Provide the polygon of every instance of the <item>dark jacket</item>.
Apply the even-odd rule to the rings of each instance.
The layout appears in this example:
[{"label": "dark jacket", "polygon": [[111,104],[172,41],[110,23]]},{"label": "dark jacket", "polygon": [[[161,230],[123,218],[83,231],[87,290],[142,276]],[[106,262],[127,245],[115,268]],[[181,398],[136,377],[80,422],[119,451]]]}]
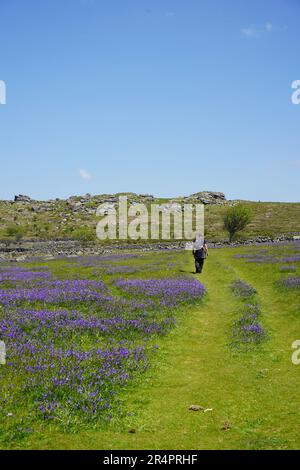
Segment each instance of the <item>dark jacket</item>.
[{"label": "dark jacket", "polygon": [[206,251],[204,247],[206,243],[206,242],[204,239],[203,245],[201,249],[193,250],[193,253],[195,260],[200,259],[205,259],[206,257]]}]

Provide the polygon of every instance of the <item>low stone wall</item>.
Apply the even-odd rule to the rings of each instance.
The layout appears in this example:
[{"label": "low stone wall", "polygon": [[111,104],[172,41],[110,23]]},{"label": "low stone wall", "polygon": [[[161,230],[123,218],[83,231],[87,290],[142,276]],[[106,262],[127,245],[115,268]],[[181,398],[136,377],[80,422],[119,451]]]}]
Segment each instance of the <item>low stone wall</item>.
[{"label": "low stone wall", "polygon": [[[21,261],[33,258],[40,257],[47,259],[59,257],[90,256],[124,250],[148,252],[146,251],[173,250],[177,250],[184,249],[186,245],[185,242],[167,242],[126,244],[98,245],[93,244],[83,245],[78,241],[70,240],[56,240],[52,241],[28,241],[17,244],[12,244],[8,246],[0,243],[0,261]],[[231,243],[227,241],[215,242],[208,242],[209,248],[237,247],[241,246],[262,245],[268,245],[295,240],[300,237],[292,236],[282,236],[275,239],[267,237],[259,237],[243,241],[238,241]]]}]

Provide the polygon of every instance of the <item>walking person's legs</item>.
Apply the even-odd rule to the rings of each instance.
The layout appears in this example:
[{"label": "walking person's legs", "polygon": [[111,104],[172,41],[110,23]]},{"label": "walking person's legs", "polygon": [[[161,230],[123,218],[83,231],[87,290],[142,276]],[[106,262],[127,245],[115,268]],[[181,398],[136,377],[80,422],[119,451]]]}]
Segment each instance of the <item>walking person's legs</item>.
[{"label": "walking person's legs", "polygon": [[199,261],[200,273],[201,273],[203,268],[204,262],[204,258],[201,258]]},{"label": "walking person's legs", "polygon": [[199,258],[201,259],[196,259],[195,262],[196,273],[201,273],[203,268],[204,260],[204,258]]}]

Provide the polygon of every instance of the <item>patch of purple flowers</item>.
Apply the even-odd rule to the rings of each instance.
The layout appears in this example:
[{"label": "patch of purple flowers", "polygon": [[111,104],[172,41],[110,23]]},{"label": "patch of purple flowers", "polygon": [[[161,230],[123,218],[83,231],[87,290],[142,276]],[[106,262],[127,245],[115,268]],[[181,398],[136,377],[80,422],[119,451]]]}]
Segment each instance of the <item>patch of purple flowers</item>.
[{"label": "patch of purple flowers", "polygon": [[[300,246],[299,242],[296,241],[292,242],[278,242],[275,244],[269,243],[265,243],[271,247],[272,251],[270,252],[266,249],[245,253],[239,253],[233,256],[238,259],[244,259],[250,263],[265,264],[269,264],[281,262],[283,263],[296,262],[300,261],[300,256],[299,254]],[[282,256],[283,249],[289,253],[288,255]]]},{"label": "patch of purple flowers", "polygon": [[81,280],[55,280],[39,282],[39,287],[18,287],[14,289],[0,289],[0,303],[7,305],[12,303],[29,302],[55,303],[68,302],[72,302],[96,301],[100,303],[109,300],[107,287],[105,286],[104,282],[91,280],[79,279]]},{"label": "patch of purple flowers", "polygon": [[296,271],[296,267],[291,265],[284,265],[286,266],[281,266],[279,269],[280,272],[294,272]]},{"label": "patch of purple flowers", "polygon": [[237,279],[231,284],[231,288],[235,296],[242,298],[247,298],[251,297],[256,294],[256,289],[244,281]]},{"label": "patch of purple flowers", "polygon": [[138,270],[136,268],[132,266],[118,265],[114,265],[106,268],[106,272],[109,274],[127,274],[134,273]]},{"label": "patch of purple flowers", "polygon": [[232,331],[232,346],[237,349],[242,349],[251,345],[256,345],[262,342],[267,336],[266,332],[261,324],[259,320],[260,312],[260,307],[256,304],[245,304],[244,311],[242,317],[234,323]]},{"label": "patch of purple flowers", "polygon": [[116,253],[112,253],[110,254],[106,254],[94,256],[80,257],[75,257],[67,261],[72,262],[76,262],[82,266],[93,267],[99,267],[107,265],[107,263],[113,263],[129,259],[133,259],[138,257],[138,255],[133,253],[126,253],[122,254]]},{"label": "patch of purple flowers", "polygon": [[118,279],[116,283],[122,295],[113,295],[103,281],[86,279],[56,279],[41,269],[37,271],[17,268],[10,270],[6,269],[1,271],[6,276],[5,280],[16,281],[16,287],[0,288],[0,338],[6,342],[7,367],[0,369],[0,379],[3,385],[0,406],[4,412],[10,411],[5,396],[9,398],[11,407],[26,406],[29,413],[38,414],[41,418],[54,420],[58,423],[87,422],[109,419],[118,405],[116,398],[121,388],[147,367],[152,338],[166,333],[175,325],[175,311],[171,307],[184,302],[188,303],[202,298],[205,288],[196,280],[186,278],[138,280]]},{"label": "patch of purple flowers", "polygon": [[299,289],[300,287],[300,277],[298,276],[290,276],[285,279],[281,280],[280,283],[283,287],[290,289]]},{"label": "patch of purple flowers", "polygon": [[43,271],[31,270],[27,269],[23,267],[23,268],[16,266],[17,267],[4,268],[0,269],[0,282],[6,281],[10,281],[29,282],[35,280],[40,280],[47,279],[51,277],[51,273],[44,270]]},{"label": "patch of purple flowers", "polygon": [[296,262],[300,261],[300,254],[298,254],[296,255],[283,257],[279,260],[282,262],[288,262],[286,263],[292,262]]},{"label": "patch of purple flowers", "polygon": [[159,299],[161,304],[165,306],[173,306],[179,303],[200,300],[203,296],[205,289],[201,283],[195,279],[183,278],[163,278],[159,279],[119,279],[115,281],[115,285],[127,293],[135,295],[142,295]]}]

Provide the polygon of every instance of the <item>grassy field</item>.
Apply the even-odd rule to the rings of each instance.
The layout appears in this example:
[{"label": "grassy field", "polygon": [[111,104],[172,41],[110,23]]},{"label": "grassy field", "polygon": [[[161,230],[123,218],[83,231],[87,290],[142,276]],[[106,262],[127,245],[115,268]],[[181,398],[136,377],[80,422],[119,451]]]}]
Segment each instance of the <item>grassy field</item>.
[{"label": "grassy field", "polygon": [[[300,367],[291,363],[292,343],[300,337],[300,304],[299,287],[289,288],[280,285],[280,280],[291,277],[300,279],[299,244],[283,246],[211,250],[202,275],[194,275],[193,261],[190,252],[178,252],[169,254],[153,253],[136,258],[114,261],[113,266],[125,265],[138,271],[121,274],[126,279],[166,278],[182,276],[200,279],[207,289],[204,298],[196,303],[182,303],[173,311],[178,323],[164,335],[152,335],[149,344],[158,346],[156,352],[150,353],[150,364],[146,371],[136,374],[126,387],[121,387],[118,397],[122,399],[122,406],[115,409],[111,421],[63,429],[57,421],[31,419],[32,432],[17,432],[21,415],[24,420],[28,409],[21,404],[11,411],[14,416],[7,416],[8,407],[2,408],[1,448],[51,449],[295,449],[300,447],[300,439],[297,432],[299,409],[298,387]],[[248,303],[260,304],[259,323],[264,332],[263,340],[238,347],[232,346],[232,331]],[[95,267],[54,261],[47,264],[57,277],[96,279]],[[256,293],[247,298],[235,295],[230,286],[239,278],[254,288]],[[107,273],[102,264],[100,270],[102,279],[112,287],[114,279],[120,276],[120,272]],[[190,404],[205,407],[206,412],[189,410]]]}]

